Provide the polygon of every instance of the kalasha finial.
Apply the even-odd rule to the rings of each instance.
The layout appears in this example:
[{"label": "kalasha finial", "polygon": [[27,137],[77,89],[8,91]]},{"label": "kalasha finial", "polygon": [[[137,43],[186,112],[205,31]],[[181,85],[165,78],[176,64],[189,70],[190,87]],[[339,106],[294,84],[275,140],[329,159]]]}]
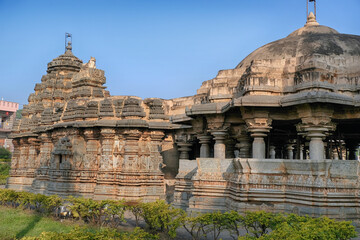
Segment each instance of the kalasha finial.
[{"label": "kalasha finial", "polygon": [[72,34],[68,33],[65,33],[65,52],[69,50],[70,52],[72,49]]},{"label": "kalasha finial", "polygon": [[69,40],[67,47],[66,45],[66,51],[69,51],[67,50],[71,51],[72,49],[72,44]]},{"label": "kalasha finial", "polygon": [[310,13],[307,18],[307,22],[306,22],[305,26],[316,26],[320,24],[316,21],[316,18],[314,14],[312,13],[314,12],[310,12]]}]

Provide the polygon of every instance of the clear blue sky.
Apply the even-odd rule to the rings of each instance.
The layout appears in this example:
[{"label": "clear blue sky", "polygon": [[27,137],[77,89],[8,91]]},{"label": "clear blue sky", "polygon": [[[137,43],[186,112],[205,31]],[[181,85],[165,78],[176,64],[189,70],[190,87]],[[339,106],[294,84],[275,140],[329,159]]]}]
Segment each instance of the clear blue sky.
[{"label": "clear blue sky", "polygon": [[[203,81],[214,78],[219,70],[233,68],[245,57],[255,49],[269,42],[285,37],[293,31],[303,26],[305,22],[306,0],[126,0],[86,0],[0,0],[0,81],[0,97],[26,105],[28,96],[46,72],[47,63],[64,52],[64,32],[73,33],[73,53],[86,63],[92,55],[97,61],[97,67],[104,70],[107,78],[106,86],[112,95],[135,95],[143,98],[150,97],[171,98],[194,95]],[[360,35],[360,0],[318,0],[318,23],[332,27],[343,33]]]}]

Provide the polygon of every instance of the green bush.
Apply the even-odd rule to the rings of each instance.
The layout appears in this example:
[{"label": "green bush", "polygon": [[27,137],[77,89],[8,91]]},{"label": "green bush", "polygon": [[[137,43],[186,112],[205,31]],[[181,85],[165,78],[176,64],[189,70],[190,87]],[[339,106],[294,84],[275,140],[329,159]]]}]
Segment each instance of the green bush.
[{"label": "green bush", "polygon": [[2,147],[0,147],[0,159],[11,159],[11,152],[8,150]]},{"label": "green bush", "polygon": [[102,229],[99,231],[94,232],[87,229],[81,228],[76,228],[69,233],[44,232],[40,236],[36,237],[25,237],[21,240],[75,240],[73,239],[82,240],[108,240],[112,239],[127,240],[154,240],[159,239],[158,235],[150,234],[139,228],[135,228],[133,232],[119,232],[113,229]]},{"label": "green bush", "polygon": [[139,221],[141,217],[142,212],[141,203],[138,201],[128,201],[123,203],[125,204],[126,210],[132,211],[131,212],[135,218],[135,221],[136,227],[139,226]]},{"label": "green bush", "polygon": [[9,176],[10,166],[7,164],[1,164],[0,162],[0,185],[6,184],[6,181]]},{"label": "green bush", "polygon": [[[183,210],[177,209],[162,201],[147,203],[130,202],[106,200],[100,201],[89,199],[70,197],[65,201],[72,213],[72,217],[80,219],[85,222],[100,226],[118,227],[124,221],[124,214],[126,210],[131,211],[137,219],[143,218],[151,235],[139,229],[131,233],[119,233],[114,230],[106,230],[94,233],[78,229],[68,234],[44,233],[40,237],[27,239],[100,239],[158,239],[157,233],[162,232],[165,238],[175,238],[177,229],[182,226],[188,231],[193,239],[219,239],[221,232],[228,231],[233,239],[246,240],[255,239],[268,240],[283,239],[332,240],[346,240],[357,236],[355,229],[351,222],[343,221],[336,221],[325,217],[319,218],[314,218],[292,214],[287,215],[262,211],[254,212],[247,212],[243,215],[233,211],[223,213],[219,212],[205,213],[194,216],[187,216]],[[17,192],[7,189],[0,189],[0,204],[7,206],[18,207],[34,210],[42,214],[56,214],[60,206],[65,204],[64,200],[56,195],[48,196],[25,192]],[[243,237],[240,229],[245,229],[248,233]]]},{"label": "green bush", "polygon": [[11,162],[11,158],[6,158],[8,159],[2,158],[0,158],[0,162]]},{"label": "green bush", "polygon": [[259,211],[255,212],[246,212],[246,213],[240,220],[240,225],[242,225],[246,230],[248,234],[248,235],[253,236],[258,238],[264,235],[269,233],[269,231],[274,229],[281,223],[285,221],[285,217],[281,214],[277,213],[273,213],[262,211]]},{"label": "green bush", "polygon": [[[262,240],[280,240],[284,239],[299,240],[347,240],[357,236],[354,225],[353,227],[349,221],[336,221],[327,217],[313,218],[306,216],[300,216],[293,214],[286,216],[279,214],[273,218],[271,218],[269,222],[263,218],[263,214],[260,216],[253,218],[255,223],[259,221],[255,219],[262,218],[266,223],[272,231],[262,234],[258,237],[249,235],[239,238],[239,240],[261,239]],[[258,212],[255,212],[251,215],[258,215]],[[247,222],[250,223],[251,219]]]},{"label": "green bush", "polygon": [[167,237],[174,238],[176,237],[176,229],[183,225],[184,219],[185,221],[186,214],[183,210],[174,208],[170,205],[165,203],[165,201],[158,200],[158,201],[147,203],[142,203],[141,206],[142,211],[141,212],[141,217],[143,218],[151,232],[163,232]]},{"label": "green bush", "polygon": [[84,221],[84,222],[102,226],[107,225],[113,227],[117,227],[120,223],[124,222],[124,215],[126,207],[122,201],[107,200],[99,201],[94,200],[90,199],[70,197],[66,200],[70,203],[68,207],[71,211],[74,217]]},{"label": "green bush", "polygon": [[221,231],[228,230],[233,237],[233,238],[237,238],[240,234],[239,229],[239,220],[241,219],[241,215],[234,211],[230,211],[232,212],[227,212],[223,213],[219,212],[214,212],[210,213],[200,214],[194,217],[187,217],[183,225],[185,229],[192,237],[192,239],[209,239],[210,237],[215,240],[219,238]]}]

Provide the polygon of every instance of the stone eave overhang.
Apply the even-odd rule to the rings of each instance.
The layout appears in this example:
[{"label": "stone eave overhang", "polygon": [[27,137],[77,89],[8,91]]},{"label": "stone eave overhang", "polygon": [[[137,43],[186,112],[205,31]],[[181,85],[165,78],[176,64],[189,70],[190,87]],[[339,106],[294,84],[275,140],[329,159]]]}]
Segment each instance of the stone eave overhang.
[{"label": "stone eave overhang", "polygon": [[192,128],[190,126],[179,124],[174,124],[170,122],[162,121],[156,121],[152,120],[148,121],[140,119],[129,119],[115,120],[101,119],[103,120],[85,121],[73,121],[57,123],[53,125],[49,126],[42,126],[36,127],[32,132],[11,133],[10,136],[12,138],[33,137],[37,137],[39,133],[44,132],[51,131],[55,129],[66,128],[84,128],[99,127],[122,128],[144,128],[151,129],[168,130],[188,128]]},{"label": "stone eave overhang", "polygon": [[180,114],[172,115],[169,120],[170,120],[171,123],[189,122],[189,121],[193,120],[193,118],[188,116],[184,113],[185,114]]},{"label": "stone eave overhang", "polygon": [[266,107],[281,107],[280,102],[281,96],[260,95],[259,95],[252,95],[248,96],[244,96],[236,98],[231,102],[231,106],[238,107],[247,106]]},{"label": "stone eave overhang", "polygon": [[334,84],[326,82],[318,81],[315,81],[311,82],[306,82],[298,84],[294,86],[290,86],[284,87],[283,91],[283,93],[288,94],[290,94],[295,93],[301,91],[306,91],[306,90],[310,91],[313,89],[322,89],[333,92],[344,91],[356,92],[360,90],[360,85],[350,84]]},{"label": "stone eave overhang", "polygon": [[8,136],[11,140],[12,139],[27,137],[38,137],[38,134],[33,132],[23,132],[21,133],[12,133]]},{"label": "stone eave overhang", "polygon": [[216,103],[209,103],[193,105],[191,108],[186,107],[185,112],[187,116],[191,116],[209,114],[216,114],[223,113],[223,108],[229,103],[227,102],[220,102]]},{"label": "stone eave overhang", "polygon": [[343,94],[336,93],[332,92],[318,91],[311,91],[307,92],[302,92],[285,96],[281,98],[280,103],[282,107],[292,106],[297,105],[309,103],[328,103],[344,105],[355,106],[359,106],[360,104],[359,100],[360,98],[359,96],[354,97]]},{"label": "stone eave overhang", "polygon": [[173,124],[169,122],[163,121],[154,121],[152,120],[148,121],[140,119],[126,119],[118,120],[100,119],[102,120],[88,121],[79,121],[65,122],[54,124],[52,127],[53,129],[58,128],[62,128],[73,127],[78,128],[99,127],[103,127],[134,128],[138,128],[161,129],[176,129],[180,128],[179,124]]},{"label": "stone eave overhang", "polygon": [[331,92],[323,91],[307,91],[283,96],[258,95],[246,96],[242,96],[234,99],[222,108],[222,112],[226,112],[233,107],[285,107],[298,105],[310,103],[327,103],[345,105],[351,106],[358,107],[360,106],[360,94],[353,97],[343,94]]}]

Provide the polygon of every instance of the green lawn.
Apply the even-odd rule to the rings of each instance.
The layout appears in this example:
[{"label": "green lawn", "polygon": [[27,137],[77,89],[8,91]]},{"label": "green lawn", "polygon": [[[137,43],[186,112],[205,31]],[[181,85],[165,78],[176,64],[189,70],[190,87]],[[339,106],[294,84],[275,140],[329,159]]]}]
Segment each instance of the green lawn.
[{"label": "green lawn", "polygon": [[50,218],[34,214],[28,211],[20,209],[16,209],[0,206],[0,239],[6,240],[7,239],[19,239],[25,236],[38,236],[42,232],[46,231],[59,232],[68,232],[75,227],[76,224],[70,222],[62,223],[59,221],[53,220]]}]

